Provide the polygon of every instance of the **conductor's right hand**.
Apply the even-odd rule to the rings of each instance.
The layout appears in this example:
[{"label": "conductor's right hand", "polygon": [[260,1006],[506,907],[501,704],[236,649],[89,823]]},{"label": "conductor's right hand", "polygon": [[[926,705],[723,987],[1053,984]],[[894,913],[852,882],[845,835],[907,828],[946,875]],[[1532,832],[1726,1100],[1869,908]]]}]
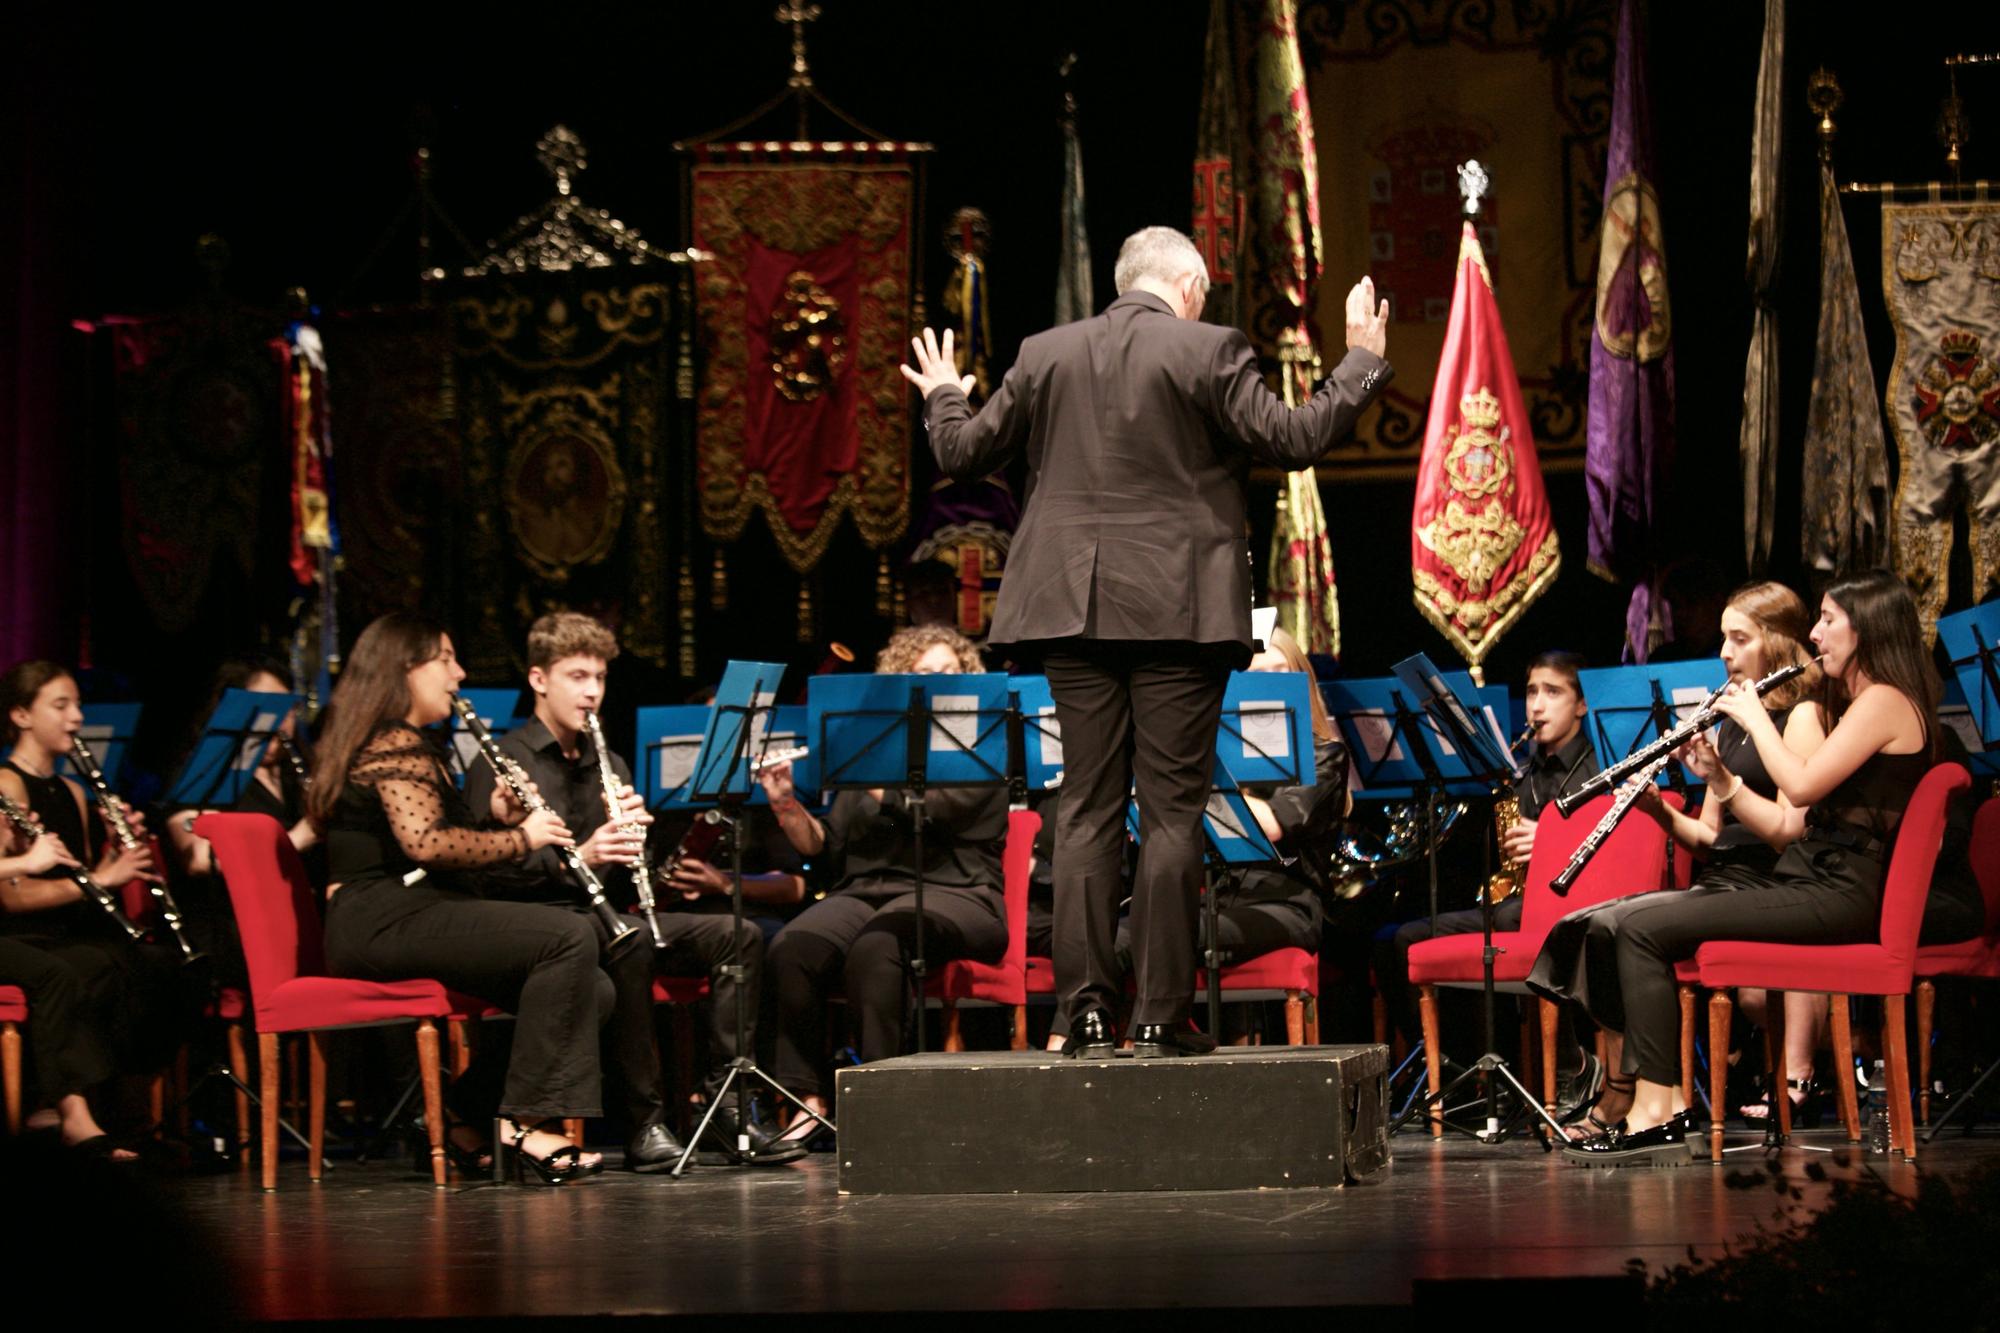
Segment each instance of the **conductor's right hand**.
[{"label": "conductor's right hand", "polygon": [[552,809],[545,808],[529,812],[518,826],[526,834],[531,852],[551,845],[566,847],[574,846],[574,839],[560,817]]},{"label": "conductor's right hand", "polygon": [[1377,301],[1371,276],[1364,276],[1347,294],[1345,308],[1346,345],[1349,349],[1362,348],[1379,357],[1386,357],[1386,326],[1389,315],[1389,303],[1385,300]]}]

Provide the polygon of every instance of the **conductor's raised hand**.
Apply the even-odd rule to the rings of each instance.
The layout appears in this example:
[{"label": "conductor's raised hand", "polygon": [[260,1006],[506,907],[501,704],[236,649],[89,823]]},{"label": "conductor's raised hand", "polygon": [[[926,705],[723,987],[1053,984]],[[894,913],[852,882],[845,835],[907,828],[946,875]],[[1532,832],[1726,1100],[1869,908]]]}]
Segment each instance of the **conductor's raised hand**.
[{"label": "conductor's raised hand", "polygon": [[901,373],[927,398],[931,392],[940,387],[952,384],[968,395],[976,382],[972,375],[958,375],[953,352],[953,330],[946,328],[941,346],[932,328],[926,327],[920,337],[913,338],[911,343],[917,368],[913,370],[908,364],[899,366]]},{"label": "conductor's raised hand", "polygon": [[1349,349],[1362,348],[1379,357],[1386,357],[1386,327],[1389,316],[1389,305],[1386,299],[1378,301],[1371,277],[1365,276],[1347,294],[1345,306],[1346,345]]}]

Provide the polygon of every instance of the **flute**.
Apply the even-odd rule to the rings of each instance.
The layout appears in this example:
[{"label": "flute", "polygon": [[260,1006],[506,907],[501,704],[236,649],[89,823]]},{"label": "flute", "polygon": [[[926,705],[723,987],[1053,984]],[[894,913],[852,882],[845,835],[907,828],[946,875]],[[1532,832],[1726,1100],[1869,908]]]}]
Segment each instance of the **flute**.
[{"label": "flute", "polygon": [[[617,820],[620,811],[619,782],[611,761],[597,712],[593,710],[585,713],[585,722],[594,746],[608,819]],[[655,912],[657,906],[652,887],[652,876],[642,840],[639,858],[632,870],[637,896],[637,904],[651,934],[655,949],[668,947]],[[620,827],[643,838],[645,828],[635,822],[620,822]]]},{"label": "flute", "polygon": [[[73,735],[70,757],[111,833],[122,849],[133,850],[145,845],[126,816],[124,808],[111,792],[94,755],[81,735]],[[148,882],[148,889],[159,905],[161,918],[167,923],[186,963],[194,962],[203,955],[192,944],[185,932],[185,924],[179,908],[164,879],[160,877]]]},{"label": "flute", "polygon": [[[472,736],[482,755],[521,806],[530,813],[549,809],[546,801],[533,790],[521,769],[502,752],[470,701],[454,694],[452,705],[467,733]],[[607,949],[614,955],[636,941],[639,932],[625,921],[608,902],[601,882],[574,847],[559,847],[557,852],[583,891],[588,908],[608,935]]]},{"label": "flute", "polygon": [[[132,940],[142,940],[145,933],[122,909],[113,893],[99,884],[80,866],[64,867],[64,874],[110,916],[116,925]],[[41,836],[46,831],[30,812],[0,792],[0,814],[30,841]]]},{"label": "flute", "polygon": [[[1565,818],[1591,798],[1622,783],[1639,770],[1651,767],[1657,772],[1656,764],[1715,723],[1720,714],[1715,705],[1727,688],[1726,684],[1713,692],[1687,719],[1652,742],[1586,780],[1570,793],[1556,797],[1553,804]],[[1814,658],[1810,662],[1783,667],[1755,682],[1752,688],[1759,697],[1801,675],[1820,659]]]}]

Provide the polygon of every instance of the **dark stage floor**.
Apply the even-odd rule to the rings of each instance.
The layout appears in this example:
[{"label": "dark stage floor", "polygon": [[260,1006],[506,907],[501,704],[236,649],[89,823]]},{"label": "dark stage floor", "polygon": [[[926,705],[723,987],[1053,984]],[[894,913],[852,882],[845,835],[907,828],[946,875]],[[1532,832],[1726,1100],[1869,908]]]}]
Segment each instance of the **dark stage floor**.
[{"label": "dark stage floor", "polygon": [[[830,1154],[782,1170],[697,1169],[682,1181],[612,1174],[572,1187],[435,1192],[399,1163],[339,1164],[317,1188],[288,1160],[279,1194],[261,1195],[246,1176],[184,1179],[166,1186],[188,1213],[198,1242],[228,1268],[243,1317],[253,1320],[356,1320],[395,1317],[587,1317],[591,1315],[1123,1309],[1444,1305],[1491,1280],[1620,1276],[1635,1258],[1656,1270],[1774,1223],[1784,1200],[1769,1183],[1748,1187],[1766,1159],[1756,1150],[1676,1169],[1592,1171],[1570,1166],[1525,1142],[1489,1148],[1458,1139],[1437,1144],[1408,1131],[1394,1140],[1395,1163],[1376,1184],[1339,1190],[1109,1195],[841,1197]],[[1833,1180],[1875,1171],[1897,1191],[1914,1192],[1917,1169],[1872,1160],[1842,1144],[1834,1154],[1786,1151],[1777,1164],[1808,1207],[1823,1203]],[[1925,1149],[1922,1171],[1957,1177],[2000,1161],[2000,1138],[1962,1139],[1952,1134]],[[1803,1143],[1839,1144],[1831,1131],[1801,1135]]]}]

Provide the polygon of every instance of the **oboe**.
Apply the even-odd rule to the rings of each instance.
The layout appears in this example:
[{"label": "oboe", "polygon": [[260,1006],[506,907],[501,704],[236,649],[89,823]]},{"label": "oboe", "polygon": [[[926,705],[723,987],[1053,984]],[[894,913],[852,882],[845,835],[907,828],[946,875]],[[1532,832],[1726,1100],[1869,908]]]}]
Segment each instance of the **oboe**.
[{"label": "oboe", "polygon": [[[1610,790],[1641,769],[1652,767],[1656,773],[1663,764],[1655,765],[1715,723],[1720,714],[1715,706],[1727,685],[1713,692],[1687,719],[1652,742],[1586,780],[1570,793],[1556,797],[1553,804],[1565,818],[1579,806],[1603,791]],[[1754,683],[1754,692],[1760,697],[1802,674],[1817,660],[1811,662],[1783,667]]]},{"label": "oboe", "polygon": [[[121,804],[111,792],[94,755],[81,735],[73,735],[70,760],[83,779],[109,830],[122,849],[133,850],[143,846],[143,841],[132,827]],[[161,877],[148,882],[148,888],[159,905],[161,918],[167,923],[186,963],[190,963],[202,956],[193,946],[185,932],[185,923],[171,892]]]},{"label": "oboe", "polygon": [[1558,896],[1566,896],[1576,879],[1622,820],[1628,810],[1652,783],[1657,775],[1671,759],[1671,754],[1664,754],[1634,774],[1626,786],[1620,790],[1613,804],[1593,829],[1577,847],[1564,867],[1550,881],[1550,890]]},{"label": "oboe", "polygon": [[[467,733],[472,736],[482,755],[524,809],[534,813],[549,809],[546,801],[535,792],[518,766],[502,752],[470,701],[460,696],[454,696],[452,705]],[[601,882],[574,847],[560,847],[558,851],[564,863],[575,877],[587,901],[588,908],[608,935],[607,948],[614,955],[637,942],[638,931],[624,920],[606,899]]]},{"label": "oboe", "polygon": [[[113,893],[99,884],[80,866],[64,867],[64,873],[91,899],[108,914],[119,928],[133,940],[143,939],[145,932],[125,914]],[[4,794],[0,792],[0,814],[30,841],[41,836],[46,831],[30,812],[15,803]]]},{"label": "oboe", "polygon": [[[643,843],[644,827],[636,822],[619,821],[621,829],[642,838],[638,861],[632,868],[640,912],[647,924],[656,949],[666,947],[657,915],[650,868]],[[616,822],[620,813],[620,783],[612,764],[597,712],[593,710],[585,714],[585,723],[594,746],[608,819]]]}]

